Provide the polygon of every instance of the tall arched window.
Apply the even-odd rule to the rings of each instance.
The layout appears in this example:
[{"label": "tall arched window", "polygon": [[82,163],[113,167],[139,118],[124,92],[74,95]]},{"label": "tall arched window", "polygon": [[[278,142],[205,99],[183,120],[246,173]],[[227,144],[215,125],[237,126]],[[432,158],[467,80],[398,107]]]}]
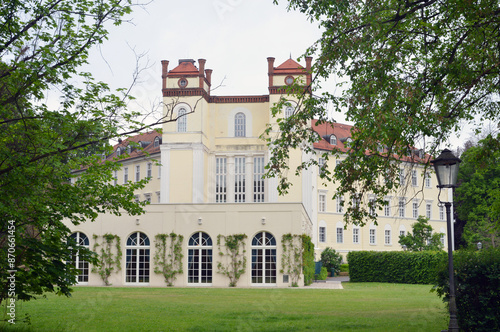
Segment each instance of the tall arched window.
[{"label": "tall arched window", "polygon": [[186,108],[182,107],[181,109],[180,107],[177,113],[177,131],[180,132],[186,132],[187,130],[187,112]]},{"label": "tall arched window", "polygon": [[244,113],[240,112],[239,112],[235,115],[234,119],[235,123],[234,127],[235,137],[246,137],[246,118]]},{"label": "tall arched window", "polygon": [[[75,251],[72,255],[72,262],[79,272],[77,278],[78,283],[83,283],[88,282],[89,274],[89,262],[84,260],[80,259],[79,252]],[[74,239],[77,245],[82,246],[89,249],[89,239],[84,233],[80,232],[75,232],[69,236]]]},{"label": "tall arched window", "polygon": [[188,244],[188,284],[201,284],[208,285],[212,283],[212,241],[210,236],[203,232],[197,232],[190,237]]},{"label": "tall arched window", "polygon": [[273,235],[267,232],[261,232],[256,234],[252,241],[252,284],[267,284],[269,285],[276,284],[276,241]]},{"label": "tall arched window", "polygon": [[148,283],[150,275],[150,242],[148,237],[143,232],[135,232],[129,236],[126,243],[126,282],[131,283]]},{"label": "tall arched window", "polygon": [[294,109],[292,106],[287,106],[285,109],[285,118],[287,118],[293,115]]}]

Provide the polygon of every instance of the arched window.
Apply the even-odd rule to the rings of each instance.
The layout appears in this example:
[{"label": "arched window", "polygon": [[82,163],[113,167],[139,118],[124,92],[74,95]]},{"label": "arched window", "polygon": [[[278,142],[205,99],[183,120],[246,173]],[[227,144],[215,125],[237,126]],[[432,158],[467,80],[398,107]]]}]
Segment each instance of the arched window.
[{"label": "arched window", "polygon": [[261,232],[256,234],[252,241],[252,284],[264,284],[271,285],[276,284],[276,241],[273,235],[267,232]]},{"label": "arched window", "polygon": [[156,138],[155,136],[154,143],[154,147],[158,147],[160,144],[160,138],[158,135]]},{"label": "arched window", "polygon": [[121,149],[119,146],[116,151],[116,156],[120,156],[121,154]]},{"label": "arched window", "polygon": [[384,244],[387,245],[392,245],[392,230],[391,225],[387,224],[386,224],[384,230]]},{"label": "arched window", "polygon": [[126,282],[131,283],[149,283],[150,271],[150,242],[148,237],[143,232],[135,232],[129,236],[126,243]]},{"label": "arched window", "polygon": [[285,118],[287,118],[293,115],[294,109],[292,106],[287,106],[285,109]]},{"label": "arched window", "polygon": [[337,145],[337,139],[335,135],[331,135],[330,138],[330,144],[333,145]]},{"label": "arched window", "polygon": [[212,241],[210,236],[203,232],[197,232],[190,237],[188,244],[188,284],[201,284],[208,285],[212,283]]},{"label": "arched window", "polygon": [[235,123],[234,127],[235,137],[246,137],[246,118],[244,113],[240,112],[239,112],[235,115],[234,119]]},{"label": "arched window", "polygon": [[[83,283],[88,282],[89,274],[89,262],[84,260],[80,259],[79,253],[80,252],[76,251],[72,253],[72,262],[79,272],[77,278],[78,283]],[[69,236],[74,239],[77,245],[82,246],[89,249],[89,239],[84,233],[80,232],[75,232]]]},{"label": "arched window", "polygon": [[177,116],[177,131],[180,132],[187,132],[187,115],[186,117],[187,112],[186,108],[182,107],[178,109]]}]

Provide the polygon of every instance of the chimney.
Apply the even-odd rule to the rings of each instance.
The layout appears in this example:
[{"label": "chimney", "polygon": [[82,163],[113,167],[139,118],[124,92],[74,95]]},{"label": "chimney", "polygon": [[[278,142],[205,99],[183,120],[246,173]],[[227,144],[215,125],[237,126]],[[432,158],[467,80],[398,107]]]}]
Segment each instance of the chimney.
[{"label": "chimney", "polygon": [[203,88],[204,84],[204,76],[205,66],[206,60],[204,59],[198,59],[199,67],[199,88]]},{"label": "chimney", "polygon": [[308,89],[312,88],[310,87],[312,82],[312,70],[311,72],[312,64],[312,57],[307,57],[305,58],[306,62],[306,85]]},{"label": "chimney", "polygon": [[273,80],[274,66],[274,62],[275,58],[271,57],[269,57],[267,58],[268,64],[268,69],[269,83],[269,87],[273,86]]},{"label": "chimney", "polygon": [[210,69],[206,69],[205,72],[206,78],[208,82],[208,85],[211,86],[211,79],[212,71],[214,70]]},{"label": "chimney", "polygon": [[162,69],[162,89],[166,89],[166,80],[168,72],[168,67],[169,61],[167,60],[163,60],[161,61]]}]

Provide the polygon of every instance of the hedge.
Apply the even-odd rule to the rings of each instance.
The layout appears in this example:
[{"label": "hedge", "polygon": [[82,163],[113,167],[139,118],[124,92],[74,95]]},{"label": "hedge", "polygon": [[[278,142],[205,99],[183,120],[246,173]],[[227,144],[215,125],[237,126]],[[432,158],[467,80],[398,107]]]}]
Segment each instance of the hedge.
[{"label": "hedge", "polygon": [[430,284],[435,283],[437,272],[437,266],[440,266],[440,262],[446,261],[447,255],[444,251],[435,252],[431,251],[414,252],[402,251],[388,251],[384,252],[364,251],[349,252],[347,256],[349,267],[349,273],[350,281],[355,282],[380,282],[395,283],[418,284]]},{"label": "hedge", "polygon": [[[500,248],[477,251],[470,251],[462,250],[454,252],[454,262],[456,293],[457,315],[458,323],[461,330],[468,331],[500,331]],[[449,290],[448,268],[447,259],[439,268],[436,290],[439,296],[442,296],[444,302],[448,302]]]}]

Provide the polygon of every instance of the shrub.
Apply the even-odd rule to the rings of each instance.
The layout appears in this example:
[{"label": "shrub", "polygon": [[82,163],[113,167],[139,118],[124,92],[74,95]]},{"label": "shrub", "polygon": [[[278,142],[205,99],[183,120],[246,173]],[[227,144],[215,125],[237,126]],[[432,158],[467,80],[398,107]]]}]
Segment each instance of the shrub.
[{"label": "shrub", "polygon": [[347,264],[341,264],[340,267],[340,272],[348,272],[349,270],[349,265]]},{"label": "shrub", "polygon": [[302,235],[303,257],[302,255],[303,263],[304,286],[310,285],[314,279],[315,268],[314,255],[314,245],[312,242],[310,237],[306,235]]},{"label": "shrub", "polygon": [[427,251],[419,252],[391,251],[385,252],[360,251],[358,252],[350,252],[347,257],[349,264],[349,273],[350,281],[357,282],[383,282],[396,283],[419,284],[432,284],[436,279],[437,271],[436,267],[442,262],[446,260],[446,252],[442,251],[436,252]]},{"label": "shrub", "polygon": [[[500,331],[500,248],[477,251],[472,251],[462,250],[454,252],[454,262],[456,293],[457,317],[461,330],[470,331]],[[448,302],[449,298],[449,288],[448,267],[447,260],[440,265],[437,277],[437,285],[434,287],[438,295],[442,297],[444,302]]]},{"label": "shrub", "polygon": [[326,280],[328,276],[328,272],[327,268],[323,267],[321,267],[321,269],[320,274],[316,274],[315,276],[315,280]]},{"label": "shrub", "polygon": [[337,253],[333,248],[327,247],[321,254],[321,258],[322,266],[326,268],[328,272],[329,271],[335,270],[333,271],[338,274],[340,271],[340,267],[342,260],[342,259],[341,255]]}]

